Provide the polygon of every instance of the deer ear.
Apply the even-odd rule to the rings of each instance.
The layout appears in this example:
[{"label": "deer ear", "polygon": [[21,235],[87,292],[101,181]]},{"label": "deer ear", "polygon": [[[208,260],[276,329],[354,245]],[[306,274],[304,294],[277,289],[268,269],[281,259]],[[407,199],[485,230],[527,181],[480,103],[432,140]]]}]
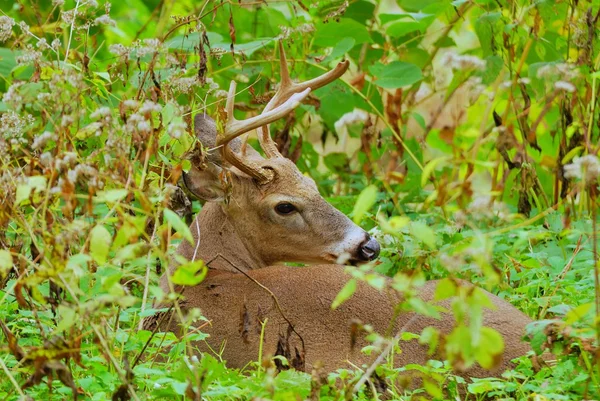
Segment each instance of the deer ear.
[{"label": "deer ear", "polygon": [[[228,163],[223,163],[220,150],[215,149],[216,145],[217,130],[215,121],[207,115],[202,113],[200,113],[195,116],[194,121],[195,133],[197,138],[202,144],[204,148],[210,149],[214,149],[214,150],[208,153],[208,160],[220,166],[228,167]],[[244,146],[241,139],[238,137],[229,142],[229,146],[234,152],[238,153],[242,152],[245,157],[259,159],[263,157],[254,149],[250,145]]]},{"label": "deer ear", "polygon": [[225,197],[225,193],[220,176],[223,170],[215,164],[211,162],[207,162],[205,167],[202,171],[193,165],[188,173],[183,173],[183,183],[192,194],[201,199],[207,201],[222,201]]}]

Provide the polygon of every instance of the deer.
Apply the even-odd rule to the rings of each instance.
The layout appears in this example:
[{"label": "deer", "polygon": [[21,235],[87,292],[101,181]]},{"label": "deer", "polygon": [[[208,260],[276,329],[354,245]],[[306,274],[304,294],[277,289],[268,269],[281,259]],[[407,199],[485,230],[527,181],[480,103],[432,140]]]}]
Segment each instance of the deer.
[{"label": "deer", "polygon": [[[182,291],[178,306],[183,312],[198,307],[210,324],[201,327],[210,337],[194,344],[198,351],[216,354],[230,368],[243,368],[260,357],[283,355],[291,367],[308,372],[316,368],[331,371],[341,368],[360,367],[373,362],[374,358],[359,351],[368,343],[364,338],[354,339],[350,329],[359,322],[381,333],[388,331],[420,333],[426,327],[432,326],[444,333],[450,332],[455,324],[453,314],[445,312],[439,320],[410,312],[396,313],[396,305],[404,298],[394,291],[382,291],[362,282],[358,283],[355,293],[336,309],[331,309],[332,301],[352,276],[346,269],[375,260],[381,251],[378,241],[326,201],[320,194],[314,181],[302,173],[293,162],[282,156],[270,134],[269,125],[294,110],[311,92],[336,80],[348,69],[349,63],[346,59],[324,74],[304,82],[293,82],[290,77],[283,45],[280,41],[280,86],[259,115],[243,120],[234,118],[235,81],[231,82],[225,109],[227,118],[221,129],[205,112],[194,117],[195,133],[205,152],[191,156],[191,168],[181,179],[191,194],[206,202],[190,226],[194,242],[182,241],[177,248],[177,254],[187,260],[203,260],[209,268],[205,277],[198,285],[181,288],[170,283],[169,279],[178,265],[173,262],[159,281],[164,293]],[[499,331],[506,343],[501,360],[492,371],[476,365],[464,372],[468,377],[485,377],[499,373],[511,367],[511,360],[527,353],[531,348],[522,338],[531,319],[508,302],[481,289],[494,307],[483,312],[484,325]],[[394,360],[395,365],[424,364],[430,359],[427,347],[413,340],[400,343],[402,351]],[[179,332],[178,318],[163,314],[144,325]],[[264,152],[264,157],[239,137],[257,129],[259,144]],[[438,281],[429,281],[419,291],[418,297],[426,301],[433,300]],[[293,267],[283,262],[305,263],[304,267]],[[440,302],[447,307],[450,301]]]}]

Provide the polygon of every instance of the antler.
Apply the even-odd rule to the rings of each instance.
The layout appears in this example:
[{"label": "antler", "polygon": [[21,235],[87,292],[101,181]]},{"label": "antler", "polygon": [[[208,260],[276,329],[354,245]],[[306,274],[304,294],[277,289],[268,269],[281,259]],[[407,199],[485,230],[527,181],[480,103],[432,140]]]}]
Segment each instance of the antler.
[{"label": "antler", "polygon": [[[296,83],[292,83],[289,73],[283,42],[279,40],[280,62],[280,86],[276,93],[268,103],[263,111],[265,113],[277,108],[280,105],[286,102],[286,100],[295,94],[303,91],[309,88],[314,91],[332,82],[344,74],[349,66],[348,60],[342,61],[333,69],[317,77],[307,81]],[[258,136],[261,146],[267,157],[282,157],[277,148],[277,146],[271,137],[268,125],[265,125]]]},{"label": "antler", "polygon": [[264,169],[250,160],[244,159],[229,147],[229,143],[235,138],[254,129],[261,127],[261,135],[259,135],[259,141],[267,157],[282,157],[277,148],[275,142],[271,139],[269,131],[269,124],[285,116],[299,105],[301,101],[305,99],[311,91],[324,86],[338,78],[346,71],[349,65],[348,61],[342,61],[332,70],[322,75],[307,81],[298,83],[293,83],[290,78],[282,41],[279,42],[280,56],[281,82],[279,88],[274,96],[268,103],[260,115],[244,120],[238,120],[234,118],[234,102],[236,87],[236,82],[231,82],[226,104],[227,119],[224,131],[217,139],[217,146],[222,146],[222,152],[223,158],[243,172],[253,177],[262,183],[272,180],[272,171]]},{"label": "antler", "polygon": [[311,90],[308,86],[302,91],[295,93],[280,104],[275,107],[268,110],[264,110],[260,115],[244,120],[237,120],[234,116],[234,102],[236,90],[236,85],[235,81],[231,81],[230,87],[227,99],[226,106],[227,119],[224,131],[218,138],[217,142],[217,146],[222,146],[223,157],[231,164],[247,174],[263,182],[270,180],[271,174],[248,160],[244,160],[228,146],[230,141],[244,133],[248,132],[262,126],[267,125],[283,117],[297,107],[303,99],[307,97]]}]

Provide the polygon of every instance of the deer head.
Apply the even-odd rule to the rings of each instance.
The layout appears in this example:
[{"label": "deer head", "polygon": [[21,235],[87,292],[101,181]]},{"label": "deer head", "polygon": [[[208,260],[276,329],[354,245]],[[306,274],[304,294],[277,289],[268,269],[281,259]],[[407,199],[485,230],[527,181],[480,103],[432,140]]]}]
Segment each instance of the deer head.
[{"label": "deer head", "polygon": [[[283,47],[280,42],[281,83],[279,89],[260,115],[241,121],[235,119],[233,115],[236,84],[232,80],[226,104],[227,120],[220,134],[215,123],[209,116],[201,114],[195,117],[195,132],[203,147],[210,151],[205,159],[192,158],[192,168],[184,176],[184,183],[194,195],[211,203],[218,203],[224,223],[231,227],[226,234],[231,238],[224,240],[241,244],[254,261],[247,263],[253,267],[263,267],[281,262],[326,263],[357,263],[372,260],[379,255],[379,244],[362,229],[323,199],[312,179],[303,175],[293,162],[281,156],[269,132],[269,124],[283,117],[296,108],[309,92],[332,82],[344,73],[348,67],[348,61],[340,62],[336,68],[314,79],[295,84],[290,79]],[[249,146],[243,144],[238,136],[260,128],[259,141],[265,154],[265,158]],[[229,246],[225,253],[241,253]],[[211,227],[219,226],[212,221]]]}]

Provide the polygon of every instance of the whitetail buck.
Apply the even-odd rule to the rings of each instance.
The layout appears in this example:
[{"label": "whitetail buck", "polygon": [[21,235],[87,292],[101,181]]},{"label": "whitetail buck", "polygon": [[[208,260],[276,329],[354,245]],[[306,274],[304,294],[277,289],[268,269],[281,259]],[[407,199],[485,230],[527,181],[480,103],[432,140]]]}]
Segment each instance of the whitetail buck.
[{"label": "whitetail buck", "polygon": [[[326,371],[368,363],[374,359],[359,352],[366,343],[359,338],[355,347],[351,346],[351,325],[358,320],[382,333],[390,329],[419,333],[428,325],[447,333],[454,327],[454,316],[445,313],[440,321],[406,312],[395,318],[394,308],[400,298],[395,294],[383,292],[361,283],[352,297],[335,310],[331,309],[332,301],[350,277],[338,261],[342,259],[352,264],[374,260],[379,255],[379,243],[321,197],[313,180],[303,175],[293,163],[281,156],[269,133],[268,125],[293,110],[310,91],[326,85],[341,76],[348,67],[348,62],[342,62],[335,69],[307,82],[291,83],[283,49],[280,43],[281,85],[261,115],[242,121],[233,118],[236,84],[232,82],[226,106],[227,120],[222,133],[218,132],[215,122],[205,115],[196,115],[195,131],[204,148],[213,150],[207,155],[196,155],[192,160],[192,168],[183,179],[191,193],[207,201],[190,227],[196,244],[182,242],[177,252],[189,260],[202,259],[210,266],[207,276],[199,285],[186,288],[179,305],[183,310],[197,306],[211,323],[201,330],[211,335],[206,342],[196,344],[200,350],[210,352],[219,351],[229,367],[241,368],[258,358],[262,322],[264,326],[263,356],[285,355],[295,367],[309,371],[319,360]],[[486,292],[496,309],[484,311],[484,324],[498,330],[505,339],[505,352],[496,372],[510,367],[510,359],[525,354],[529,348],[521,339],[529,318],[505,301]],[[397,364],[415,363],[422,364],[427,360],[427,349],[414,341],[401,343],[402,353],[394,358]],[[266,156],[262,158],[252,147],[247,147],[236,137],[260,127],[259,139]],[[425,300],[432,300],[437,283],[432,281],[424,286],[420,295]],[[322,263],[306,267],[291,267],[273,264],[283,262]],[[167,277],[176,267],[171,265],[170,272],[161,278],[161,287],[167,293],[171,287]],[[490,372],[476,367],[466,374],[473,376],[489,376]],[[177,331],[175,319],[165,319],[161,325]]]}]

